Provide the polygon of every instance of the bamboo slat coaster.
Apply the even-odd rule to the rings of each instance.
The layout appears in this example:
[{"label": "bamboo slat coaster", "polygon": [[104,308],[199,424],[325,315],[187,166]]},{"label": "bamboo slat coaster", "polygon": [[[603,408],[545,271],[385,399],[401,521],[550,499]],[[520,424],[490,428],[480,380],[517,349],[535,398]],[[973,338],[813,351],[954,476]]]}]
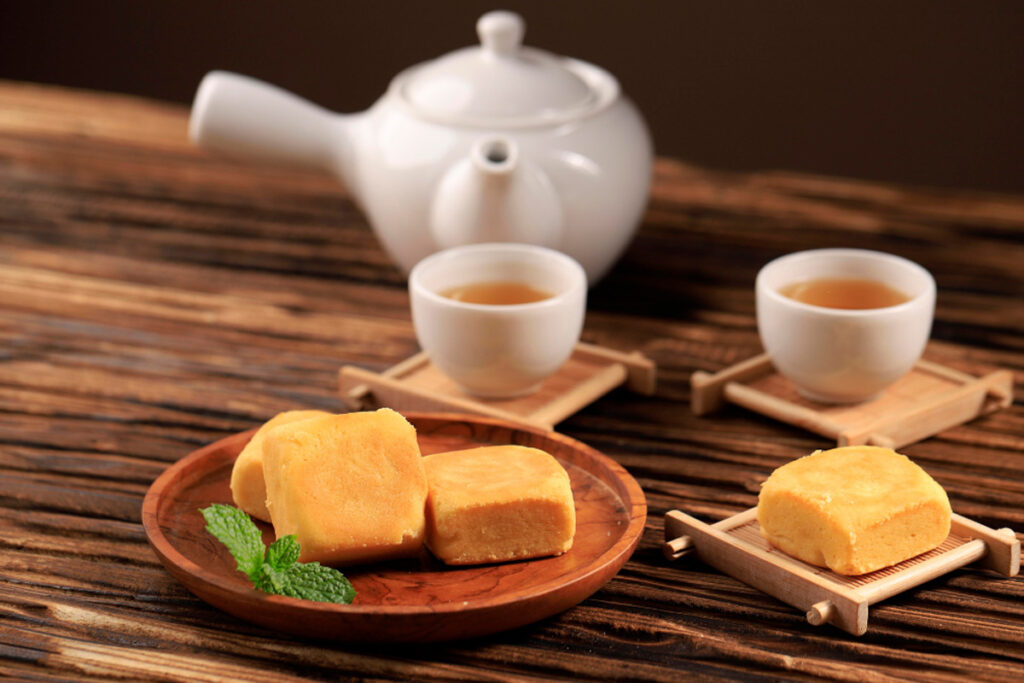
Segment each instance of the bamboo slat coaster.
[{"label": "bamboo slat coaster", "polygon": [[580,342],[567,362],[533,394],[509,399],[484,399],[467,394],[433,365],[424,352],[417,354],[379,374],[354,366],[343,366],[339,372],[339,392],[344,403],[352,410],[362,410],[385,406],[398,410],[459,412],[489,416],[528,426],[550,430],[559,422],[623,383],[634,392],[646,395],[654,394],[656,369],[653,363],[639,352],[625,353],[590,344]]},{"label": "bamboo slat coaster", "polygon": [[854,635],[861,635],[867,631],[868,606],[973,562],[1007,576],[1016,576],[1020,565],[1020,542],[1009,528],[994,530],[954,513],[949,536],[938,548],[890,567],[859,576],[845,576],[802,562],[775,549],[763,538],[756,517],[756,507],[711,525],[676,510],[665,514],[664,555],[672,561],[694,551],[702,561],[788,604],[805,611],[807,621],[814,626],[828,622]]},{"label": "bamboo slat coaster", "polygon": [[761,354],[714,374],[698,371],[691,376],[691,408],[696,415],[703,415],[717,410],[727,401],[835,440],[839,446],[870,444],[895,449],[931,436],[945,429],[1009,406],[1013,398],[1012,373],[1007,370],[996,371],[979,378],[923,359],[908,373],[874,400],[853,405],[829,405],[817,403],[801,396],[791,382],[776,372],[767,354]]}]

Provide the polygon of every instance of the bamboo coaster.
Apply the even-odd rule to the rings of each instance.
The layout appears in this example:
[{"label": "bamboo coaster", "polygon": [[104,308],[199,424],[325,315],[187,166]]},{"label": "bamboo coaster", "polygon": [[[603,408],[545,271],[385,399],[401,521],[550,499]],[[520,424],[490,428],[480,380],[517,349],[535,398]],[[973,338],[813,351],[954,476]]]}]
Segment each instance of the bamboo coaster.
[{"label": "bamboo coaster", "polygon": [[996,371],[979,378],[923,359],[906,375],[891,386],[878,399],[853,405],[830,405],[813,402],[801,396],[791,382],[776,372],[767,354],[761,354],[714,374],[698,371],[691,376],[692,399],[691,408],[696,415],[703,415],[718,409],[727,401],[835,440],[839,446],[870,444],[895,449],[931,436],[945,429],[1009,406],[1013,398],[1012,373],[1007,370]]},{"label": "bamboo coaster", "polygon": [[665,514],[665,539],[663,550],[668,559],[675,560],[695,550],[701,560],[721,571],[805,612],[807,621],[814,626],[828,622],[854,635],[863,635],[867,630],[868,606],[973,562],[1007,576],[1016,576],[1020,565],[1020,543],[1012,530],[1006,528],[996,531],[954,513],[949,536],[938,548],[891,567],[859,576],[844,576],[797,560],[773,548],[762,536],[756,517],[755,507],[710,526],[677,510]]},{"label": "bamboo coaster", "polygon": [[379,374],[353,366],[343,366],[339,372],[339,392],[346,405],[354,411],[386,406],[399,410],[459,412],[489,416],[550,431],[556,424],[621,384],[640,394],[649,395],[655,393],[656,369],[653,363],[639,352],[625,353],[586,343],[580,342],[567,362],[533,394],[509,399],[485,399],[468,395],[438,370],[422,351]]}]

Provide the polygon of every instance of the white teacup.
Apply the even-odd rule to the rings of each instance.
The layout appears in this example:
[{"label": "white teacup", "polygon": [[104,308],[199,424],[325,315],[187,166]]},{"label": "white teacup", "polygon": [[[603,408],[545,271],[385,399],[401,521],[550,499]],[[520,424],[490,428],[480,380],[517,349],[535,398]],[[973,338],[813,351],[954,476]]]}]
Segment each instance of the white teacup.
[{"label": "white teacup", "polygon": [[[934,310],[936,289],[934,279],[924,268],[906,259],[886,253],[856,249],[820,249],[794,253],[775,259],[762,268],[756,277],[756,307],[758,328],[762,343],[778,371],[793,382],[803,395],[815,401],[830,403],[851,403],[871,400],[910,370],[921,355],[930,334]],[[902,292],[910,299],[893,306],[854,310],[830,308],[799,302],[780,293],[779,289],[797,282],[825,278],[844,278],[874,280]]]},{"label": "white teacup", "polygon": [[[505,398],[533,392],[570,357],[581,333],[585,311],[587,284],[584,268],[570,257],[548,248],[523,244],[494,243],[461,246],[438,252],[420,261],[411,271],[409,281],[413,321],[418,341],[435,366],[469,393],[482,397]],[[530,303],[514,304],[486,304],[468,303],[443,296],[443,292],[470,284],[512,280],[552,294],[550,298]]]}]

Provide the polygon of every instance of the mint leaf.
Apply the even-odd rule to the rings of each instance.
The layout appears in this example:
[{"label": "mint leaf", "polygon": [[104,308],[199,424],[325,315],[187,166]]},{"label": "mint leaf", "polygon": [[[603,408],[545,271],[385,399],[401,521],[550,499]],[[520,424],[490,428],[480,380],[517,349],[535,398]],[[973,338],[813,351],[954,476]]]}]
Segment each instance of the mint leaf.
[{"label": "mint leaf", "polygon": [[223,504],[213,504],[200,511],[208,525],[204,528],[226,546],[237,563],[237,568],[251,579],[256,578],[264,561],[265,548],[260,530],[246,513],[235,507]]},{"label": "mint leaf", "polygon": [[292,564],[284,574],[284,582],[281,588],[284,595],[315,601],[350,604],[356,595],[355,589],[346,577],[338,570],[324,566],[317,562]]},{"label": "mint leaf", "polygon": [[283,571],[287,569],[297,561],[300,553],[300,546],[295,535],[289,535],[278,539],[271,544],[267,551],[266,562],[276,570]]},{"label": "mint leaf", "polygon": [[280,595],[288,595],[285,591],[287,584],[287,579],[284,572],[278,570],[269,564],[264,564],[261,568],[260,578],[254,580],[254,584],[258,589],[271,594]]},{"label": "mint leaf", "polygon": [[224,544],[235,559],[239,570],[246,574],[257,589],[267,593],[323,602],[350,604],[356,595],[355,589],[341,571],[321,565],[317,562],[299,563],[300,546],[295,535],[289,535],[278,539],[267,548],[262,541],[262,534],[249,515],[234,506],[222,504],[212,504],[200,511],[207,523],[206,530]]}]

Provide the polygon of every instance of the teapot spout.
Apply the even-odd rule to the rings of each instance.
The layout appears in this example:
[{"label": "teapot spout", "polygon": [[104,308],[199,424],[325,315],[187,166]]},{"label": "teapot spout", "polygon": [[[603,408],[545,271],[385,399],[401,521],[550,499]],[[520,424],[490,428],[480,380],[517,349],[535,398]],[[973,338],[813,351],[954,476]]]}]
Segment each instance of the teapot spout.
[{"label": "teapot spout", "polygon": [[563,221],[561,204],[552,182],[544,172],[524,159],[516,142],[500,137],[488,137],[475,142],[466,158],[453,165],[443,176],[438,186],[431,209],[430,226],[436,245],[440,249],[472,243],[497,242],[521,242],[556,248],[561,244]]},{"label": "teapot spout", "polygon": [[472,161],[482,173],[497,176],[509,174],[515,169],[518,162],[518,147],[509,140],[502,138],[492,138],[478,141],[472,148],[470,153]]},{"label": "teapot spout", "polygon": [[193,104],[189,125],[189,138],[200,147],[238,157],[300,166],[332,172],[350,186],[351,150],[348,129],[350,116],[338,115],[282,89],[250,77],[224,71],[215,71],[207,74],[199,85]]}]

